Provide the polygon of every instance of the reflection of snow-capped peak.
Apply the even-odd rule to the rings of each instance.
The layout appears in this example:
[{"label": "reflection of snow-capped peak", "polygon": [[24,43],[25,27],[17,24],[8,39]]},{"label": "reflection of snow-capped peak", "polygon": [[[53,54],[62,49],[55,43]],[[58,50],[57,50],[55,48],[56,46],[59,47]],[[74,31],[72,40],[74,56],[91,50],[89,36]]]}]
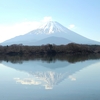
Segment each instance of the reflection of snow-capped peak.
[{"label": "reflection of snow-capped peak", "polygon": [[35,77],[33,78],[23,78],[25,79],[18,78],[14,78],[14,81],[15,79],[17,83],[20,83],[24,85],[41,85],[45,86],[45,89],[53,89],[53,86],[56,85],[57,85],[65,79],[67,78],[67,72],[62,74],[63,73],[57,73],[52,71],[49,71],[45,72],[40,72],[30,73]]},{"label": "reflection of snow-capped peak", "polygon": [[60,73],[56,73],[51,71],[46,71],[48,72],[38,72],[32,73],[34,77],[38,79],[38,80],[43,82],[45,85],[44,84],[45,88],[46,89],[52,89],[54,85],[57,85],[58,84],[67,77],[67,73],[62,73],[64,74]]},{"label": "reflection of snow-capped peak", "polygon": [[66,28],[57,22],[55,21],[49,21],[44,23],[37,29],[40,29],[44,31],[45,33],[49,34],[57,32],[66,32]]}]

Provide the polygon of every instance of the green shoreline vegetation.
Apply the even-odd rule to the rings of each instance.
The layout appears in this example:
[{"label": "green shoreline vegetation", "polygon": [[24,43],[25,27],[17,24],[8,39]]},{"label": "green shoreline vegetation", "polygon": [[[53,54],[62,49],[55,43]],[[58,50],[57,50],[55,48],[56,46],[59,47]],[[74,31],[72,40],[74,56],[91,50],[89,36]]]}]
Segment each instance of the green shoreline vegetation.
[{"label": "green shoreline vegetation", "polygon": [[19,45],[15,44],[8,46],[9,45],[5,46],[0,46],[0,54],[3,55],[26,55],[27,53],[27,55],[42,54],[40,55],[44,54],[48,54],[46,55],[53,54],[51,55],[56,54],[87,54],[100,53],[100,45],[85,45],[81,44],[69,43],[71,44],[63,45],[54,45],[50,44],[38,46],[27,46],[20,44]]}]

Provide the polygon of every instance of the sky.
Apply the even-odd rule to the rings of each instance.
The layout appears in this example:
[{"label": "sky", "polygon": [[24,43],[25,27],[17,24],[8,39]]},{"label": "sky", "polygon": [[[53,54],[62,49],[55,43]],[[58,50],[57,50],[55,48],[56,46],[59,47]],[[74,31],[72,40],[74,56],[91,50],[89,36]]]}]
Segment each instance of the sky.
[{"label": "sky", "polygon": [[25,34],[34,29],[35,29],[43,22],[50,20],[56,21],[73,31],[81,35],[93,40],[100,41],[99,36],[100,38],[100,0],[0,0],[0,42],[2,42],[6,40],[16,36]]}]

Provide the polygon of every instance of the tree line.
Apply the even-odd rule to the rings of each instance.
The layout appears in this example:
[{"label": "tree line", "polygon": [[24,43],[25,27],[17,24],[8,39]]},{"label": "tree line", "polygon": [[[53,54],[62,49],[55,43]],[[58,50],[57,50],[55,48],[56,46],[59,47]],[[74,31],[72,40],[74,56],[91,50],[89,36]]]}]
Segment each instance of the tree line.
[{"label": "tree line", "polygon": [[4,46],[1,45],[0,48],[0,54],[3,55],[28,55],[39,54],[43,55],[42,54],[52,55],[59,54],[85,54],[96,53],[100,53],[100,45],[87,45],[81,44],[69,43],[71,44],[64,45],[60,45],[50,44],[38,46],[29,46],[20,44],[16,44]]}]

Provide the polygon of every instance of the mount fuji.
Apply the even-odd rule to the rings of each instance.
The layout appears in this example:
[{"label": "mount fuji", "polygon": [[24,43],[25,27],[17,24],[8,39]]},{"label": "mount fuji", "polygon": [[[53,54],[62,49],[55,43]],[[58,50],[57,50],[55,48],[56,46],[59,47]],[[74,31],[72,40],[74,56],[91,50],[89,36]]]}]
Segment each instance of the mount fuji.
[{"label": "mount fuji", "polygon": [[51,21],[47,22],[42,24],[44,25],[42,25],[36,29],[32,31],[29,32],[29,33],[22,35],[20,35],[5,41],[0,44],[3,45],[9,45],[16,44],[31,45],[37,45],[54,44],[58,45],[71,43],[74,42],[72,43],[85,44],[100,44],[100,42],[99,42],[92,40],[91,40],[76,33],[70,30],[59,23],[55,21]]}]

